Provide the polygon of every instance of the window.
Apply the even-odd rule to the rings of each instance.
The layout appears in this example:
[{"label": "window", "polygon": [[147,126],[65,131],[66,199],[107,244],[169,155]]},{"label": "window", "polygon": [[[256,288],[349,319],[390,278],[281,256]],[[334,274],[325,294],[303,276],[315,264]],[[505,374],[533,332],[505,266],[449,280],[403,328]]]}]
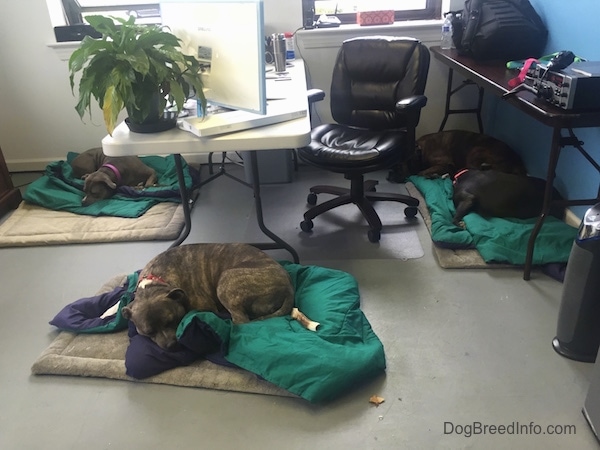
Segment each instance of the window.
[{"label": "window", "polygon": [[71,25],[84,23],[85,16],[89,15],[98,14],[126,18],[131,15],[135,16],[138,23],[160,23],[160,8],[158,3],[152,3],[151,0],[62,0],[62,8],[67,24]]},{"label": "window", "polygon": [[356,23],[356,12],[360,11],[379,10],[395,10],[395,21],[422,19],[437,19],[441,18],[441,6],[442,0],[385,0],[381,1],[369,0],[347,0],[331,1],[309,0],[309,2],[314,4],[315,19],[324,14],[337,16],[340,20],[342,24],[351,24]]}]

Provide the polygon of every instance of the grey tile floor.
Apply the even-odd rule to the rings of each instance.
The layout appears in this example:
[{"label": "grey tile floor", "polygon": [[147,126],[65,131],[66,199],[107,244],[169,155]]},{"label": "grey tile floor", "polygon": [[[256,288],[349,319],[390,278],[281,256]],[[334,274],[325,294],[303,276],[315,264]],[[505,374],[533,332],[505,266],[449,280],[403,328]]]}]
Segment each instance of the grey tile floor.
[{"label": "grey tile floor", "polygon": [[[423,258],[406,260],[370,259],[301,261],[344,270],[354,275],[359,283],[362,308],[385,347],[387,362],[386,374],[326,405],[314,405],[295,399],[98,379],[30,375],[30,365],[57,335],[47,321],[67,303],[92,294],[111,276],[140,268],[154,255],[167,248],[170,242],[145,242],[0,249],[0,283],[2,287],[0,323],[0,449],[156,449],[160,448],[275,449],[439,449],[471,448],[500,449],[595,449],[597,444],[581,413],[593,366],[560,358],[551,348],[563,285],[536,270],[530,282],[525,282],[519,269],[477,270],[443,270],[437,265],[426,228],[421,221],[416,229],[425,252]],[[252,195],[242,186],[224,177],[202,188],[193,216],[194,226],[187,242],[241,240],[252,210]],[[275,192],[288,191],[290,202],[297,202],[299,221],[307,192],[301,182],[311,168],[301,167],[292,183],[263,186],[264,202]],[[518,427],[520,434],[478,434],[478,425]],[[546,434],[546,426],[575,426],[570,435]],[[378,408],[367,401],[374,393],[386,399]],[[268,226],[277,233],[279,217],[265,217]],[[339,177],[323,174],[323,182],[343,182]],[[527,434],[540,425],[541,435]],[[25,179],[17,173],[15,185]]]}]

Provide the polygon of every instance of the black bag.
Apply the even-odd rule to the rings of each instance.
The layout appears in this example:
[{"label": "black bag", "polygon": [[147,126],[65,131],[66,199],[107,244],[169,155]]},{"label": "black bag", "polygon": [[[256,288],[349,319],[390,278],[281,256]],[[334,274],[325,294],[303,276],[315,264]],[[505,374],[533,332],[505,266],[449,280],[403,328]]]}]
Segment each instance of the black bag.
[{"label": "black bag", "polygon": [[537,13],[528,0],[466,0],[463,11],[453,13],[453,38],[454,44],[460,54],[471,56],[476,59],[486,59],[517,60],[540,56],[546,44],[548,32],[546,27]]}]

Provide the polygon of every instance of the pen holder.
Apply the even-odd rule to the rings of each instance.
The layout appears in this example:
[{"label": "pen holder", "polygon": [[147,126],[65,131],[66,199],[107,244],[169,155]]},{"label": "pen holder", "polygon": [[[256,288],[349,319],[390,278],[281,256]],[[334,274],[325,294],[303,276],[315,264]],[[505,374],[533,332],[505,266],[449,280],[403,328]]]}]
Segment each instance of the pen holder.
[{"label": "pen holder", "polygon": [[272,34],[273,56],[275,71],[280,73],[286,71],[286,41],[284,33],[276,33]]}]

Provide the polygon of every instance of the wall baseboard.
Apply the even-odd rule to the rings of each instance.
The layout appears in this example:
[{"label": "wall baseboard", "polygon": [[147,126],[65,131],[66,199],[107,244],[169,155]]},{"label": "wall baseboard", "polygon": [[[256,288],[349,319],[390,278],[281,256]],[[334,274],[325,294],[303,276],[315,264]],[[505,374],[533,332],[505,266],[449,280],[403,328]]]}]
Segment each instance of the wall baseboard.
[{"label": "wall baseboard", "polygon": [[[6,161],[8,169],[10,173],[31,172],[39,172],[44,171],[47,165],[53,162],[66,159],[66,155],[62,157],[50,158],[39,158],[23,160],[8,160]],[[187,163],[195,165],[208,163],[208,154],[194,154],[190,155],[183,155]],[[213,156],[213,162],[220,162],[220,154]]]}]

